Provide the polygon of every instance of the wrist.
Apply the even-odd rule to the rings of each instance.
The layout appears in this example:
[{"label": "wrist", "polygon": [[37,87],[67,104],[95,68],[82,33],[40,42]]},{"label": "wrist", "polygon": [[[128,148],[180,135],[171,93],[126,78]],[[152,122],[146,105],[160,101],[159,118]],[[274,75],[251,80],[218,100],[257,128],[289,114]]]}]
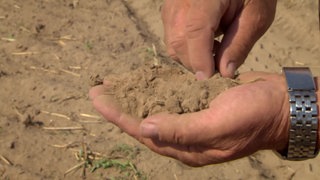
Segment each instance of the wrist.
[{"label": "wrist", "polygon": [[281,123],[279,127],[281,127],[282,131],[280,141],[281,142],[279,146],[278,144],[275,149],[276,150],[280,152],[285,151],[287,151],[286,150],[288,146],[289,137],[290,123],[290,110],[289,95],[287,89],[286,79],[283,73],[281,76],[281,82],[282,86],[284,86],[282,90],[284,98],[283,99],[282,108],[282,112],[280,115]]}]

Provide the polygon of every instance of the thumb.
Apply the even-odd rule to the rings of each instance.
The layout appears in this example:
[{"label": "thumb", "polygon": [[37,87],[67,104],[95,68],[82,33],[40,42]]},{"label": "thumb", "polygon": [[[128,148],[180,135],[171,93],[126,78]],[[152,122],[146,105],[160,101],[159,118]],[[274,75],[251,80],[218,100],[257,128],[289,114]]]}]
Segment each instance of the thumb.
[{"label": "thumb", "polygon": [[255,43],[266,31],[269,27],[273,21],[276,7],[276,0],[266,1],[253,1],[255,0],[249,2],[231,24],[227,30],[222,40],[220,49],[217,54],[217,59],[218,67],[220,72],[223,77],[228,77],[233,78],[236,70],[245,60],[245,59]]},{"label": "thumb", "polygon": [[177,114],[161,113],[147,118],[141,123],[140,128],[140,132],[143,137],[148,138],[156,139],[163,142],[167,142],[177,144],[185,145],[206,142],[208,139],[207,133],[209,129],[207,122],[204,121],[208,119],[208,112],[205,110],[199,112],[179,115]]}]

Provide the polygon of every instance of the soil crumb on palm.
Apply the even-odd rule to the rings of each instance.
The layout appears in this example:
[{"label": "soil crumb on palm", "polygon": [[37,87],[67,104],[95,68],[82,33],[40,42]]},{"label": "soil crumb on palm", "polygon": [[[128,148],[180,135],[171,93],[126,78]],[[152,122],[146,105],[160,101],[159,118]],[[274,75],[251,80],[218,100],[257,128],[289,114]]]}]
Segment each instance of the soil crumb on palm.
[{"label": "soil crumb on palm", "polygon": [[159,67],[152,65],[146,65],[130,72],[116,76],[108,77],[106,78],[112,82],[112,87],[110,88],[110,92],[116,99],[126,113],[142,118],[144,118],[150,115],[166,111],[172,113],[176,113],[180,114],[185,113],[196,112],[208,108],[210,101],[216,97],[217,95],[226,90],[237,85],[237,83],[230,79],[223,78],[218,74],[216,74],[208,80],[201,81],[197,81],[192,73],[189,72],[178,66],[173,67],[166,64],[164,64]]}]

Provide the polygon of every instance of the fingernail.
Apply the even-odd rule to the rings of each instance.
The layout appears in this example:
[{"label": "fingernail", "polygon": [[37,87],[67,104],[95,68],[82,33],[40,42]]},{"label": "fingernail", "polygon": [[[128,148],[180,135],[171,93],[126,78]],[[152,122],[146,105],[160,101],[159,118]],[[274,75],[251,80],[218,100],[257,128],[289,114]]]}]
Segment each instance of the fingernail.
[{"label": "fingernail", "polygon": [[155,124],[145,123],[146,124],[142,124],[140,128],[141,132],[141,133],[143,137],[154,138],[158,137],[158,129]]},{"label": "fingernail", "polygon": [[236,68],[236,64],[233,62],[229,62],[227,65],[227,72],[230,77],[233,78],[235,73]]},{"label": "fingernail", "polygon": [[197,80],[204,80],[208,79],[204,73],[205,72],[199,71],[197,71],[195,75]]}]

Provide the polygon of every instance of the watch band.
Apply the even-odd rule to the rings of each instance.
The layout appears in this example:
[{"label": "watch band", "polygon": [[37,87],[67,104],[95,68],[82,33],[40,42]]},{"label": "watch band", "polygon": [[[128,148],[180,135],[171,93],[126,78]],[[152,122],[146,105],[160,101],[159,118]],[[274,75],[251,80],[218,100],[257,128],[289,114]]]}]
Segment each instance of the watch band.
[{"label": "watch band", "polygon": [[314,158],[318,153],[317,143],[318,137],[318,114],[316,93],[316,88],[313,77],[309,69],[310,68],[299,68],[285,67],[283,69],[287,82],[289,96],[290,108],[290,122],[289,139],[287,151],[281,154],[285,159],[292,160],[302,160],[310,158]]}]

